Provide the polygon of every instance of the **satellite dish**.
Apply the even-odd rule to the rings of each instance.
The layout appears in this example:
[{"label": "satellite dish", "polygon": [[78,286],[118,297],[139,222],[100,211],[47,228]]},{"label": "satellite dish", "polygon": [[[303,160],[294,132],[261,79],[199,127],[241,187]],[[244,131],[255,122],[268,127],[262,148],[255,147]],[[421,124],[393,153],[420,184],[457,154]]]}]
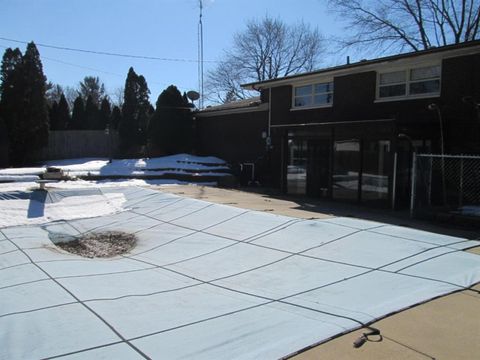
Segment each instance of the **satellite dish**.
[{"label": "satellite dish", "polygon": [[199,99],[200,98],[200,94],[197,92],[193,90],[187,92],[187,96],[190,100],[195,101]]}]

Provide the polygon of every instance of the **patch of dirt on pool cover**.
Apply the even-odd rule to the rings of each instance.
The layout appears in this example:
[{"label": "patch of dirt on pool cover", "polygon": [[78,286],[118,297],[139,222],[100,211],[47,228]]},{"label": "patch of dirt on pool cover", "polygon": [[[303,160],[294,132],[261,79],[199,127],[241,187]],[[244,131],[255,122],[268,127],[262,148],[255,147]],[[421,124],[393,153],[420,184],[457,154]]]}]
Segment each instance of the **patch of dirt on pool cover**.
[{"label": "patch of dirt on pool cover", "polygon": [[137,240],[135,235],[121,232],[103,232],[101,233],[88,233],[70,240],[56,242],[56,245],[66,251],[74,254],[89,258],[96,258],[94,257],[106,258],[111,257],[129,252],[135,245]]}]

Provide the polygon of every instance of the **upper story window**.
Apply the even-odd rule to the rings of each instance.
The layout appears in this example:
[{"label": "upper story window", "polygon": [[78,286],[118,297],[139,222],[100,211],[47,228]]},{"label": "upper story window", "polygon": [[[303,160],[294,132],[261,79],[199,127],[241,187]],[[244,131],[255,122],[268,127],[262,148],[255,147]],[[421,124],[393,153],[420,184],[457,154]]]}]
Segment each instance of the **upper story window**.
[{"label": "upper story window", "polygon": [[333,82],[326,82],[324,83],[320,83],[303,86],[295,87],[294,92],[294,107],[313,107],[327,105],[332,104],[333,100]]},{"label": "upper story window", "polygon": [[440,92],[440,87],[441,67],[438,65],[432,66],[422,67],[384,73],[380,73],[378,77],[378,98],[381,99],[405,97],[419,97],[427,95],[438,95]]}]

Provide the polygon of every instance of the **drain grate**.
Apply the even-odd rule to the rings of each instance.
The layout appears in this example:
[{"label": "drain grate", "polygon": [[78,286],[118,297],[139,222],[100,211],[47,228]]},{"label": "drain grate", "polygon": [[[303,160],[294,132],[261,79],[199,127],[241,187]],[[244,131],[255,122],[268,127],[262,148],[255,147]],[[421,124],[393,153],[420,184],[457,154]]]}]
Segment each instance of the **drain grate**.
[{"label": "drain grate", "polygon": [[135,235],[123,232],[119,232],[109,231],[110,232],[89,233],[78,236],[72,236],[56,234],[54,241],[55,245],[68,252],[88,258],[93,258],[97,257],[102,258],[107,258],[126,253],[134,248],[137,240]]}]

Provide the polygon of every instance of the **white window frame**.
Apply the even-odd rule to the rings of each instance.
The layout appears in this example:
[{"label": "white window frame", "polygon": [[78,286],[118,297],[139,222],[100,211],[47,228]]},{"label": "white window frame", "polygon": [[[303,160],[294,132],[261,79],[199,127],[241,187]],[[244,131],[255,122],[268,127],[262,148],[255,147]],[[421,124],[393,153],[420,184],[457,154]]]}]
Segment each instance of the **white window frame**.
[{"label": "white window frame", "polygon": [[[334,79],[329,79],[324,81],[319,81],[312,83],[306,83],[297,85],[293,87],[292,92],[292,103],[291,110],[301,110],[319,108],[332,107],[333,103],[334,93]],[[300,106],[295,106],[295,98],[303,96],[296,96],[296,89],[307,86],[311,86],[311,91],[309,95],[303,95],[306,96],[310,96],[312,102],[310,105]],[[315,104],[314,101],[315,96],[321,95],[325,95],[327,94],[331,94],[331,101],[327,103]],[[315,93],[314,90],[316,85],[322,85],[324,84],[331,84],[331,91],[319,93]]]},{"label": "white window frame", "polygon": [[[419,64],[415,66],[412,66],[400,68],[392,68],[387,70],[377,71],[376,92],[376,98],[375,102],[384,102],[402,100],[407,100],[423,98],[439,97],[441,94],[441,78],[442,68],[440,63],[433,63],[429,64]],[[432,80],[439,80],[439,88],[438,92],[425,93],[419,94],[410,94],[410,85],[416,83],[430,81]],[[440,71],[439,77],[434,77],[425,79],[417,80],[411,80],[411,70],[420,69],[429,67],[439,67]],[[399,82],[393,83],[386,85],[380,85],[380,79],[381,75],[401,71],[405,73],[405,82]],[[385,97],[380,97],[380,88],[388,86],[403,85],[401,84],[405,84],[405,94],[397,96]]]}]

